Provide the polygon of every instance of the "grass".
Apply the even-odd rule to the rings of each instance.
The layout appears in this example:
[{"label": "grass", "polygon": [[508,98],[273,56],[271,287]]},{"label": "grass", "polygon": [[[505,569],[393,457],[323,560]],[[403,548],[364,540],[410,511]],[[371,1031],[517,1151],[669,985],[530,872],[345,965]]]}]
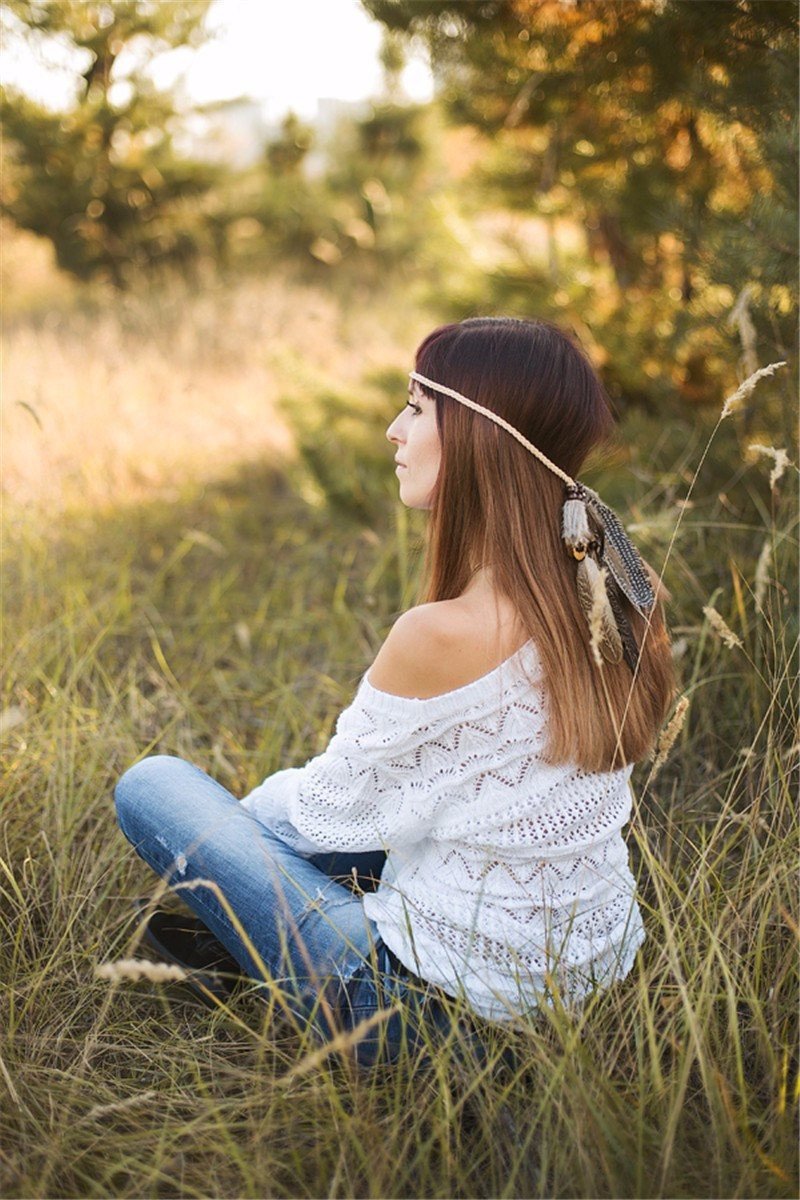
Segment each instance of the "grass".
[{"label": "grass", "polygon": [[[796,1194],[797,1034],[796,618],[792,585],[797,533],[792,472],[769,491],[770,461],[748,461],[733,417],[719,427],[687,507],[680,507],[714,422],[701,415],[667,425],[630,413],[624,433],[627,461],[592,480],[632,525],[658,568],[681,518],[665,573],[689,716],[662,768],[638,767],[630,836],[648,937],[632,975],[573,1017],[557,1011],[504,1028],[484,1026],[490,1063],[471,1064],[446,1047],[424,1073],[410,1060],[382,1073],[356,1073],[346,1055],[323,1056],[274,1009],[249,994],[210,1014],[168,984],[110,984],[93,977],[97,964],[137,953],[129,900],[158,888],[114,826],[110,794],[118,774],[142,753],[165,752],[189,756],[239,795],[267,774],[321,751],[395,614],[413,601],[422,526],[395,502],[390,450],[380,439],[410,347],[432,321],[392,301],[339,305],[329,296],[274,281],[192,298],[179,293],[64,315],[57,324],[22,318],[8,328],[6,352],[2,842],[0,846],[3,1006],[0,1028],[0,1190],[6,1196],[792,1196]],[[769,439],[785,384],[765,383],[760,442]],[[742,645],[727,646],[702,613],[707,604],[718,610]],[[498,1063],[510,1043],[516,1066]]]}]

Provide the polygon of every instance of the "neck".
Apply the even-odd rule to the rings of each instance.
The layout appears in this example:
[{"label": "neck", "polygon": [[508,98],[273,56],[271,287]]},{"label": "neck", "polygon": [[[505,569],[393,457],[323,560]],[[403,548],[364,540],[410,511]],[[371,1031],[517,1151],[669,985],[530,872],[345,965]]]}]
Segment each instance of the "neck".
[{"label": "neck", "polygon": [[472,567],[467,583],[462,594],[476,590],[483,587],[493,587],[493,571],[491,565],[481,565],[479,564]]}]

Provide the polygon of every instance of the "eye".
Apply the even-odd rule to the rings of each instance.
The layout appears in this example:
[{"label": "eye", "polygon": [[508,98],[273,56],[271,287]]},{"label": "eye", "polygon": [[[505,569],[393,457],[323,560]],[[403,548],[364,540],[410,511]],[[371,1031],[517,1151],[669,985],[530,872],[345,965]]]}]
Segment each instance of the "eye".
[{"label": "eye", "polygon": [[407,407],[411,407],[415,414],[416,415],[420,415],[423,411],[420,405],[409,399],[407,403]]}]

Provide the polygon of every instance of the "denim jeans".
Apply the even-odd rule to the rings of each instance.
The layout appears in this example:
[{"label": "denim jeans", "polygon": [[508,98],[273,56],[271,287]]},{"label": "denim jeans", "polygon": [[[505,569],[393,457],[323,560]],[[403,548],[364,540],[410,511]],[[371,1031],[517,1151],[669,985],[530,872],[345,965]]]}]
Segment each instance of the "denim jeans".
[{"label": "denim jeans", "polygon": [[[197,767],[175,756],[152,756],[125,771],[114,791],[120,828],[138,853],[202,920],[251,978],[278,985],[288,1010],[324,1044],[340,1033],[351,1034],[352,1055],[361,1067],[397,1060],[405,1045],[410,1052],[431,1046],[433,1038],[455,1033],[447,996],[405,970],[384,944],[374,922],[365,915],[362,897],[333,878],[371,871],[378,875],[385,856],[381,853],[358,854],[326,853],[304,858],[248,813],[231,793]],[[461,1034],[477,1049],[475,1037],[461,1024]]]}]

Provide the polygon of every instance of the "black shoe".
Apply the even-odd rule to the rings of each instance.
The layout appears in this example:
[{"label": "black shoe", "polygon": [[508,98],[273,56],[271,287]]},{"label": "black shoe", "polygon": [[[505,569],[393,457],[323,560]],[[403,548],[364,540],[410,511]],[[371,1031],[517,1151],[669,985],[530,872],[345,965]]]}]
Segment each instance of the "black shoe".
[{"label": "black shoe", "polygon": [[190,974],[185,981],[209,1007],[215,1007],[214,999],[224,1002],[230,997],[244,974],[240,965],[200,919],[190,914],[175,913],[160,909],[150,910],[150,902],[144,898],[136,902],[137,909],[144,920],[142,931],[142,941],[156,952],[161,960],[182,967]]}]

